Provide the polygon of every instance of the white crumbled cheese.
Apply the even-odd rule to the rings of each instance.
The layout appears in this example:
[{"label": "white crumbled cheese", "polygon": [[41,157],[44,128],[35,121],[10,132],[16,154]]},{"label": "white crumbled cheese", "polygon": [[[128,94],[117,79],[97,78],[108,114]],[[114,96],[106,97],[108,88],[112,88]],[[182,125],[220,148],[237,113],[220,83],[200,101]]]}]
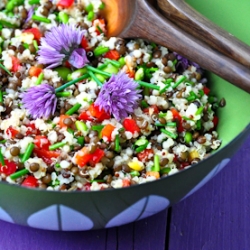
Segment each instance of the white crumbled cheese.
[{"label": "white crumbled cheese", "polygon": [[125,135],[128,140],[131,140],[129,139],[133,138],[133,134],[130,132],[129,131],[125,131]]},{"label": "white crumbled cheese", "polygon": [[52,124],[47,123],[46,124],[44,120],[38,118],[38,119],[35,120],[35,127],[39,130],[44,132],[48,131],[52,129]]},{"label": "white crumbled cheese", "polygon": [[115,48],[115,44],[117,40],[117,38],[115,37],[111,37],[110,39],[106,41],[104,39],[101,43],[101,45],[102,45],[109,48],[111,50],[113,50]]},{"label": "white crumbled cheese", "polygon": [[105,168],[103,164],[102,163],[98,163],[95,165],[96,166],[92,168],[92,167],[89,169],[88,174],[90,175],[90,179],[92,180],[94,179],[101,174],[104,168]]},{"label": "white crumbled cheese", "polygon": [[[27,169],[33,174],[36,179],[39,179],[45,176],[46,174],[47,165],[46,164],[42,159],[37,157],[32,157],[34,158],[29,158],[24,164],[26,169]],[[30,165],[33,163],[37,163],[39,166],[39,170],[35,172],[32,172],[30,169]]]},{"label": "white crumbled cheese", "polygon": [[49,132],[47,136],[47,137],[51,144],[53,144],[57,142],[57,140],[58,136],[56,131],[53,130]]},{"label": "white crumbled cheese", "polygon": [[206,131],[208,131],[214,127],[214,125],[212,121],[206,121],[208,122],[204,122],[203,125]]},{"label": "white crumbled cheese", "polygon": [[18,53],[18,59],[22,61],[29,60],[34,60],[35,56],[33,53],[32,55],[29,49],[26,49],[22,52],[24,53]]},{"label": "white crumbled cheese", "polygon": [[6,130],[11,126],[19,130],[18,126],[19,128],[21,121],[22,120],[23,120],[26,115],[26,110],[22,109],[24,110],[19,109],[15,109],[11,111],[11,115],[10,118],[6,119],[1,121],[1,126],[0,124],[1,130],[7,131]]},{"label": "white crumbled cheese", "polygon": [[65,137],[62,141],[62,142],[66,142],[68,145],[72,145],[76,144],[77,140],[73,135],[74,134],[69,133],[66,129],[63,133]]},{"label": "white crumbled cheese", "polygon": [[174,145],[174,140],[172,138],[168,138],[167,140],[163,142],[163,148],[167,150]]},{"label": "white crumbled cheese", "polygon": [[157,142],[160,143],[164,141],[168,136],[166,134],[162,133],[160,134],[159,134],[157,138]]},{"label": "white crumbled cheese", "polygon": [[21,154],[25,153],[26,150],[29,144],[34,142],[34,139],[31,137],[27,137],[29,136],[25,137],[21,140],[17,142],[17,146],[18,144],[20,148],[20,152]]},{"label": "white crumbled cheese", "polygon": [[66,169],[70,167],[71,163],[65,160],[63,160],[60,162],[60,166],[62,169]]},{"label": "white crumbled cheese", "polygon": [[123,187],[123,180],[121,179],[116,179],[118,180],[114,180],[111,182],[111,186],[114,188],[119,188]]},{"label": "white crumbled cheese", "polygon": [[[1,30],[1,36],[5,39],[9,39],[11,37],[12,29],[4,28]],[[1,20],[1,15],[0,18]]]},{"label": "white crumbled cheese", "polygon": [[20,34],[19,38],[21,42],[28,44],[33,44],[34,36],[32,33],[28,32],[24,32]]}]

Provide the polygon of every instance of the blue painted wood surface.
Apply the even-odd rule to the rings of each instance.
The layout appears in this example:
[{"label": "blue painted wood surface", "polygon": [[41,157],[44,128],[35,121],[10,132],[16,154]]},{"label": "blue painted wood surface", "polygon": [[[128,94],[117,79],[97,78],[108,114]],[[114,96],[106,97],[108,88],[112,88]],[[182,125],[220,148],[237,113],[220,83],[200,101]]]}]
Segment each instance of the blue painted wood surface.
[{"label": "blue painted wood surface", "polygon": [[[177,204],[172,207],[170,216],[164,211],[146,219],[120,227],[104,230],[100,230],[80,232],[55,232],[29,228],[0,221],[0,250],[59,250],[68,250],[72,249],[77,250],[105,250],[133,250],[150,250],[154,249],[161,250],[167,249],[172,250],[226,250],[235,249],[244,250],[250,249],[250,236],[249,238],[250,227],[250,138],[249,138],[237,154],[233,157],[230,163],[214,178],[197,192],[183,201]],[[167,219],[171,220],[170,221],[169,231],[167,225]]]}]

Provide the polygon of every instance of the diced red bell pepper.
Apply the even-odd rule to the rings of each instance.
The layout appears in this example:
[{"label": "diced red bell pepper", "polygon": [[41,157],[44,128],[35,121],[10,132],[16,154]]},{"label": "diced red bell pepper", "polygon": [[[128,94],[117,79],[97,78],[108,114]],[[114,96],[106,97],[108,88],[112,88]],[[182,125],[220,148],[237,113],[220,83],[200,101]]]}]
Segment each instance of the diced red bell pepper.
[{"label": "diced red bell pepper", "polygon": [[115,128],[116,127],[111,124],[108,124],[102,129],[101,134],[102,138],[106,137],[108,140],[109,141],[111,141],[112,133],[114,130]]},{"label": "diced red bell pepper", "polygon": [[122,181],[122,185],[123,187],[127,187],[131,186],[131,181],[128,179],[123,179]]},{"label": "diced red bell pepper", "polygon": [[111,117],[109,113],[108,113],[103,109],[99,109],[101,108],[97,105],[93,104],[91,104],[88,110],[89,110],[90,114],[94,117],[97,118],[98,121],[103,121],[107,119],[111,119],[109,118]]},{"label": "diced red bell pepper", "polygon": [[13,56],[11,56],[12,62],[12,67],[11,71],[14,72],[18,72],[21,65],[19,59],[17,57]]},{"label": "diced red bell pepper", "polygon": [[101,19],[96,19],[93,21],[93,25],[96,29],[96,31],[97,35],[101,35],[99,34],[107,32],[106,31],[105,24],[105,20],[100,18]]},{"label": "diced red bell pepper", "polygon": [[33,187],[38,187],[39,183],[38,185],[38,180],[33,176],[28,176],[22,183],[21,185],[27,187],[31,187],[35,188]]},{"label": "diced red bell pepper", "polygon": [[34,147],[33,153],[38,157],[44,160],[45,163],[50,164],[52,163],[52,158],[58,158],[60,156],[60,152],[56,151],[51,151],[43,149],[35,148]]},{"label": "diced red bell pepper", "polygon": [[131,78],[135,78],[135,71],[134,70],[132,71],[127,71],[126,74]]},{"label": "diced red bell pepper", "polygon": [[89,153],[89,149],[87,147],[83,147],[80,151],[78,151],[75,157],[76,164],[81,167],[82,167],[86,166],[88,162],[93,161],[94,164],[99,163],[102,158],[104,155],[104,151],[100,149],[96,149],[95,152],[91,154]]},{"label": "diced red bell pepper", "polygon": [[115,50],[111,50],[107,52],[104,56],[104,58],[107,58],[113,60],[118,60],[120,57],[120,55],[118,51],[114,49]]},{"label": "diced red bell pepper", "polygon": [[152,112],[152,114],[158,114],[159,113],[159,109],[158,109],[157,105],[151,105],[150,107],[143,109],[144,114],[145,113],[149,113],[148,114]]},{"label": "diced red bell pepper", "polygon": [[98,148],[97,148],[93,154],[91,154],[91,160],[94,161],[92,162],[96,164],[99,163],[105,154],[104,151]]},{"label": "diced red bell pepper", "polygon": [[59,0],[57,4],[58,7],[67,8],[69,8],[73,5],[74,1],[75,0]]},{"label": "diced red bell pepper", "polygon": [[138,157],[139,161],[148,161],[153,158],[154,153],[153,149],[146,149],[141,152],[137,154],[137,159]]},{"label": "diced red bell pepper", "polygon": [[181,116],[177,110],[175,109],[171,109],[171,111],[173,115],[173,120],[177,122],[177,131],[180,133],[184,131],[183,124],[182,126],[183,121]]},{"label": "diced red bell pepper", "polygon": [[88,51],[87,52],[91,50],[91,46],[90,48],[88,41],[84,35],[81,42],[82,49],[83,48],[86,50],[84,51]]},{"label": "diced red bell pepper", "polygon": [[2,173],[8,176],[16,172],[17,168],[18,168],[16,163],[12,161],[6,160],[4,160],[5,164],[5,166],[2,166],[1,162],[0,165],[0,173]]},{"label": "diced red bell pepper", "polygon": [[15,138],[15,137],[19,132],[19,131],[15,129],[11,126],[6,130],[6,134],[11,138]]},{"label": "diced red bell pepper", "polygon": [[34,39],[37,41],[41,41],[40,40],[42,36],[42,35],[39,29],[35,28],[29,28],[31,29],[27,29],[22,32],[27,33],[32,33],[34,35]]},{"label": "diced red bell pepper", "polygon": [[203,89],[204,94],[209,95],[210,91],[210,89],[208,87],[204,86]]},{"label": "diced red bell pepper", "polygon": [[133,134],[137,132],[139,133],[140,131],[140,129],[135,120],[131,118],[125,118],[123,122],[123,127],[124,125],[125,130],[131,132]]},{"label": "diced red bell pepper", "polygon": [[78,119],[80,120],[87,121],[93,121],[94,120],[90,115],[88,111],[84,111],[79,115]]},{"label": "diced red bell pepper", "polygon": [[214,128],[216,128],[218,124],[219,120],[217,116],[214,116],[212,121],[214,126]]},{"label": "diced red bell pepper", "polygon": [[35,138],[34,143],[36,147],[40,149],[49,150],[49,147],[51,144],[47,137],[42,135],[37,135]]},{"label": "diced red bell pepper", "polygon": [[38,67],[32,66],[31,66],[29,70],[29,76],[31,77],[35,77],[33,76],[37,77],[42,73],[43,69]]},{"label": "diced red bell pepper", "polygon": [[31,134],[35,135],[39,135],[40,133],[40,131],[36,128],[34,123],[31,123],[27,125],[26,126],[28,130],[26,131],[26,135],[31,135]]}]

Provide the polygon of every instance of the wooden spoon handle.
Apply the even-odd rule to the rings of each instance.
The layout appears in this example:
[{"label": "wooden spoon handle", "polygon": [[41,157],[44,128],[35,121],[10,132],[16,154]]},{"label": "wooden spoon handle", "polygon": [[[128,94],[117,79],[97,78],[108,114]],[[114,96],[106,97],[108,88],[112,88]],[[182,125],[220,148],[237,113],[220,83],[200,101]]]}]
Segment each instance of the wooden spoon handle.
[{"label": "wooden spoon handle", "polygon": [[120,34],[121,37],[128,38],[141,38],[152,41],[168,48],[197,63],[205,69],[214,73],[242,89],[250,93],[250,70],[244,66],[223,55],[217,51],[214,50],[204,43],[196,39],[189,34],[185,32],[159,14],[146,0],[137,0],[135,7],[134,20],[126,30]]},{"label": "wooden spoon handle", "polygon": [[236,38],[231,34],[221,28],[213,23],[191,7],[186,3],[182,0],[157,0],[159,6],[162,11],[166,16],[169,19],[175,23],[184,30],[201,40],[208,44],[212,47],[217,50],[236,61],[250,68],[250,46],[249,46]]}]

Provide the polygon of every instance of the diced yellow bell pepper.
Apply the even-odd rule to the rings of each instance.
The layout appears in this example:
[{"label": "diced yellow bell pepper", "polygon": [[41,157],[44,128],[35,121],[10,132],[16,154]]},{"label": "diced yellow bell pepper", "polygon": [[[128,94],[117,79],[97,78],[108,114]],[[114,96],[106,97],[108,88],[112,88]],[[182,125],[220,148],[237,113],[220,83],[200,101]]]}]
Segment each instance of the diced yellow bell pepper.
[{"label": "diced yellow bell pepper", "polygon": [[140,171],[144,169],[144,167],[143,166],[139,164],[140,163],[136,161],[132,161],[128,163],[128,166],[132,169],[138,171]]}]

